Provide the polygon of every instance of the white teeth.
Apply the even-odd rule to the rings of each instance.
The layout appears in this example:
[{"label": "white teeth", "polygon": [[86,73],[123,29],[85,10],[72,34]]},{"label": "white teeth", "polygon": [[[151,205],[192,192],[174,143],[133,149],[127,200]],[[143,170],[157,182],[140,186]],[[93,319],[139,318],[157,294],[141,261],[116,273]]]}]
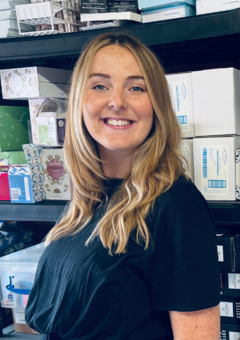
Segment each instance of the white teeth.
[{"label": "white teeth", "polygon": [[122,126],[122,125],[127,126],[125,125],[130,125],[131,123],[130,121],[122,120],[118,120],[106,119],[106,123],[109,125]]}]

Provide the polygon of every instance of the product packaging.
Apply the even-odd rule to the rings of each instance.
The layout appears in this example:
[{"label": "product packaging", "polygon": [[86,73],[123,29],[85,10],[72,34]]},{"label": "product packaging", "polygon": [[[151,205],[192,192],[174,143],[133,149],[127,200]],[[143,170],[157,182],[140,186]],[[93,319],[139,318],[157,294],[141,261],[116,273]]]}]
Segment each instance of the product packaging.
[{"label": "product packaging", "polygon": [[46,199],[63,200],[71,200],[71,187],[70,176],[65,163],[63,149],[59,148],[54,149],[44,149],[42,155],[42,160],[43,170],[45,178],[45,181],[44,185],[46,194]]},{"label": "product packaging", "polygon": [[28,120],[30,120],[29,111],[28,107],[4,106],[0,106],[0,151],[18,150],[22,149],[22,144],[29,143],[28,124]]},{"label": "product packaging", "polygon": [[151,22],[167,20],[180,18],[192,16],[196,14],[196,12],[195,7],[189,5],[183,4],[183,5],[171,7],[161,8],[155,10],[144,12],[142,14],[142,23],[147,23]]},{"label": "product packaging", "polygon": [[231,10],[233,10],[237,8],[240,8],[240,0],[197,0],[196,3],[196,7],[197,15],[205,14],[209,13],[226,11]]},{"label": "product packaging", "polygon": [[42,152],[42,148],[36,146],[32,144],[26,144],[22,146],[25,153],[28,165],[20,166],[14,166],[10,168],[8,173],[9,177],[9,181],[11,197],[11,202],[16,203],[33,203],[44,200],[46,196],[44,189],[44,179],[43,168],[41,162]]},{"label": "product packaging", "polygon": [[66,119],[67,109],[67,100],[61,99],[48,98],[44,100],[36,114],[35,119],[37,127],[37,144],[47,146],[63,146],[64,142],[65,132]]},{"label": "product packaging", "polygon": [[169,87],[172,99],[173,107],[181,127],[183,138],[190,138],[195,136],[194,128],[193,111],[193,104],[192,81],[192,73],[181,73],[177,74],[166,75],[166,78],[169,84]]},{"label": "product packaging", "polygon": [[150,0],[152,1],[146,0],[138,0],[139,5],[139,9],[145,11],[151,10],[159,8],[182,5],[186,4],[194,6],[196,5],[196,0]]},{"label": "product packaging", "polygon": [[240,90],[240,71],[233,68],[226,68],[224,69],[216,69],[193,72],[192,74],[193,88],[193,104],[194,112],[195,136],[205,136],[240,135],[240,98],[239,94]]},{"label": "product packaging", "polygon": [[49,97],[60,98],[67,98],[68,88],[68,84],[70,80],[72,72],[68,70],[57,69],[41,67],[29,67],[27,68],[11,69],[7,69],[1,70],[1,82],[3,98],[6,99],[15,99],[38,98],[40,97],[45,98]]},{"label": "product packaging", "polygon": [[186,172],[187,174],[191,179],[194,183],[194,170],[193,153],[193,139],[182,139],[181,145],[180,146],[180,150],[183,155],[184,155],[188,162],[188,166],[189,168],[188,171],[186,166]]},{"label": "product packaging", "polygon": [[232,201],[236,200],[236,168],[235,159],[236,149],[240,147],[240,136],[233,136],[231,137],[220,137],[198,138],[194,138],[193,142],[194,156],[194,172],[195,184],[207,200],[228,200]]}]

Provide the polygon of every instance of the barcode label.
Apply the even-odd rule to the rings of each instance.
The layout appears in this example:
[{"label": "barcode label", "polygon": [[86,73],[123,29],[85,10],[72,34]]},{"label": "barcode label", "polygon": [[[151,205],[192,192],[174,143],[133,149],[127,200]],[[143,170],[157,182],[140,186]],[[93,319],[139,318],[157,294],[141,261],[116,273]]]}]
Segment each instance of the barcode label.
[{"label": "barcode label", "polygon": [[228,277],[228,285],[229,289],[240,289],[240,274],[230,274],[229,272]]},{"label": "barcode label", "polygon": [[26,201],[30,201],[29,185],[28,181],[28,177],[24,177],[24,185],[25,189]]},{"label": "barcode label", "polygon": [[180,124],[187,124],[188,123],[187,120],[187,116],[177,116],[177,118]]},{"label": "barcode label", "polygon": [[207,148],[203,148],[203,178],[207,178]]},{"label": "barcode label", "polygon": [[219,246],[218,244],[217,248],[218,256],[218,261],[220,262],[224,262],[224,261],[223,246]]},{"label": "barcode label", "polygon": [[208,180],[208,188],[226,188],[227,186],[227,184],[226,180]]},{"label": "barcode label", "polygon": [[238,332],[229,332],[229,340],[240,340],[240,333]]},{"label": "barcode label", "polygon": [[220,315],[223,317],[233,317],[234,313],[233,315],[233,303],[225,302],[220,302]]},{"label": "barcode label", "polygon": [[11,199],[14,200],[19,200],[18,193],[18,188],[11,188]]}]

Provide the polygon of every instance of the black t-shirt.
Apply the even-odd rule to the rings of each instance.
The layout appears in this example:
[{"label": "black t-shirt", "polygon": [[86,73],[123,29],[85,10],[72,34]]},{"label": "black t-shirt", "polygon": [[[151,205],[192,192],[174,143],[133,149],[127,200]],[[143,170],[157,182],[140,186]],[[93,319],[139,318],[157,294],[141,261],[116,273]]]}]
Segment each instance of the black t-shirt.
[{"label": "black t-shirt", "polygon": [[[168,311],[195,311],[216,306],[219,302],[219,278],[215,228],[207,203],[193,183],[181,177],[167,192],[158,197],[153,210],[149,212],[146,222],[152,238],[151,243],[146,250],[134,241],[134,232],[129,240],[127,253],[110,256],[98,237],[86,248],[85,243],[106,209],[104,205],[96,209],[91,222],[79,234],[65,237],[51,243],[45,250],[39,262],[34,285],[31,291],[26,309],[26,321],[29,326],[42,334],[56,334],[61,338],[84,340],[172,340],[173,336]],[[121,180],[108,180],[106,189],[110,197],[121,184]]]}]

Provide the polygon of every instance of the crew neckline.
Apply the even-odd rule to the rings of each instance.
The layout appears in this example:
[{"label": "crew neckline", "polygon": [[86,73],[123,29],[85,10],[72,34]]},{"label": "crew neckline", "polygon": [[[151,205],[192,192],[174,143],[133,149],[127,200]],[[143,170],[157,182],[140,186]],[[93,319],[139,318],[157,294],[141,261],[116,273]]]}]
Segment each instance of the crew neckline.
[{"label": "crew neckline", "polygon": [[108,178],[107,176],[107,178],[103,180],[103,184],[105,188],[111,188],[121,186],[121,185],[124,180],[125,179],[113,178]]}]

